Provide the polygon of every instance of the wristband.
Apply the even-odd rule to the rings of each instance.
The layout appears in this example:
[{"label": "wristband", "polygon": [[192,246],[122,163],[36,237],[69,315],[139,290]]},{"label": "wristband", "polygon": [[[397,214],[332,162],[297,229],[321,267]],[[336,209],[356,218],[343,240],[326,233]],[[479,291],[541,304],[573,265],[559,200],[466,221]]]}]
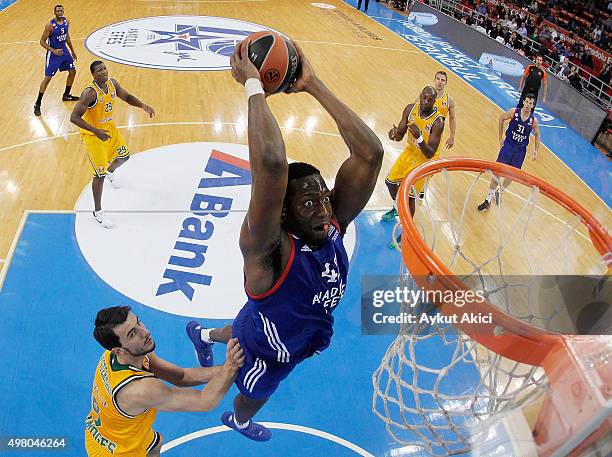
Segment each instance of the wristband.
[{"label": "wristband", "polygon": [[247,100],[252,96],[258,94],[265,95],[262,84],[260,80],[255,78],[249,78],[245,83],[245,88]]},{"label": "wristband", "polygon": [[418,144],[421,144],[424,140],[422,133],[417,139],[418,140],[416,140]]}]

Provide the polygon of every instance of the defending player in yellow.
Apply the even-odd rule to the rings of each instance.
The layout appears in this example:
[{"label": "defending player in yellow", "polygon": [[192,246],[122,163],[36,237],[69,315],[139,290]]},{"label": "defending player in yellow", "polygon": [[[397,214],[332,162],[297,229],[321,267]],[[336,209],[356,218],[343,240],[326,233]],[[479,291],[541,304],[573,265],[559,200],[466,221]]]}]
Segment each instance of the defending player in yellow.
[{"label": "defending player in yellow", "polygon": [[[444,118],[436,105],[437,90],[433,87],[427,85],[422,91],[419,98],[419,102],[407,105],[404,110],[398,126],[394,126],[389,132],[389,139],[400,142],[408,131],[407,146],[392,167],[385,181],[394,203],[393,208],[382,216],[382,220],[393,220],[397,215],[396,198],[400,184],[413,169],[427,161],[439,157],[441,146],[441,139],[444,128]],[[415,200],[423,193],[424,180],[420,180],[415,183],[416,194],[411,190],[409,201],[411,215],[415,210]]]},{"label": "defending player in yellow", "polygon": [[79,127],[82,139],[94,174],[92,186],[95,208],[93,215],[96,221],[106,228],[113,228],[113,223],[102,211],[101,202],[104,180],[108,179],[114,187],[118,187],[118,182],[113,172],[129,159],[129,150],[117,128],[114,119],[114,105],[117,97],[129,104],[142,109],[152,118],[155,114],[154,110],[121,87],[116,80],[108,78],[108,71],[106,65],[100,61],[95,61],[89,66],[94,79],[84,90],[70,117],[71,122]]},{"label": "defending player in yellow", "polygon": [[[85,446],[88,457],[143,457],[159,456],[163,437],[152,429],[157,410],[197,412],[214,410],[229,390],[239,369],[244,363],[243,352],[236,339],[231,339],[227,347],[225,365],[191,368],[180,368],[160,358],[154,353],[155,343],[150,333],[128,306],[118,306],[99,310],[95,322],[94,337],[106,349],[97,365],[92,389],[91,410],[85,421]],[[205,389],[200,391],[183,387],[200,385],[206,383]],[[165,384],[162,380],[180,387],[172,388]]]}]

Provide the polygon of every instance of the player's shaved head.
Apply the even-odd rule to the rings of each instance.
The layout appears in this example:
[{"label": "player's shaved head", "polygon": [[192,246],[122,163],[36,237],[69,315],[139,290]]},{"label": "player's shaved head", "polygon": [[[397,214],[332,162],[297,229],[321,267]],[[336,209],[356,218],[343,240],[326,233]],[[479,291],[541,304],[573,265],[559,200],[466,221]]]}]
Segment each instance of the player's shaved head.
[{"label": "player's shaved head", "polygon": [[435,88],[431,86],[425,86],[422,91],[422,94],[425,95],[430,95],[436,96],[437,94],[437,92]]}]

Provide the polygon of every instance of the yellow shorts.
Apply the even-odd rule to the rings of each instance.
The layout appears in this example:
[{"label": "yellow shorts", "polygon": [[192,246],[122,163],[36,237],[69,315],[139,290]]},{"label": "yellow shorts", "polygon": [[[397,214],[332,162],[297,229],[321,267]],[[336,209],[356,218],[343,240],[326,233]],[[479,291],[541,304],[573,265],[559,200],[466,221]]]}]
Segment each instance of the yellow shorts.
[{"label": "yellow shorts", "polygon": [[92,167],[95,176],[102,177],[106,175],[108,165],[117,158],[125,158],[129,157],[129,151],[125,142],[118,130],[114,127],[107,131],[111,138],[103,142],[94,135],[80,134],[85,146],[87,155]]},{"label": "yellow shorts", "polygon": [[[431,159],[427,159],[423,153],[412,145],[408,145],[395,162],[387,176],[387,181],[394,183],[400,183],[409,175],[412,170]],[[423,190],[426,182],[426,178],[417,181],[414,185],[416,189],[416,195],[420,194]],[[412,188],[409,194],[413,195]],[[437,154],[433,157],[437,159]]]},{"label": "yellow shorts", "polygon": [[138,445],[130,444],[127,450],[125,445],[114,448],[112,453],[104,446],[97,441],[88,430],[85,430],[85,448],[88,457],[146,457],[147,453],[156,446],[158,445],[161,439],[161,435],[150,428],[144,438]]}]

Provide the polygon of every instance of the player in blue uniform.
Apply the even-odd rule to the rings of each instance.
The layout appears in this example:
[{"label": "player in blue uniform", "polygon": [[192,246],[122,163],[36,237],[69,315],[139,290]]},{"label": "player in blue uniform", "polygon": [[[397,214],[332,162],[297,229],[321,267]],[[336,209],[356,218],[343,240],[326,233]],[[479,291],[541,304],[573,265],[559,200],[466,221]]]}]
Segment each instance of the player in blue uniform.
[{"label": "player in blue uniform", "polygon": [[[40,45],[46,49],[45,70],[45,77],[40,86],[38,97],[34,106],[34,113],[37,117],[41,115],[41,103],[43,95],[51,79],[58,71],[68,71],[66,86],[62,99],[64,101],[78,101],[79,97],[71,95],[70,92],[76,73],[74,61],[78,59],[71,41],[69,33],[69,23],[68,19],[64,17],[64,7],[61,5],[55,5],[54,10],[55,18],[50,21],[46,26],[40,41]],[[70,52],[67,51],[69,46]]]},{"label": "player in blue uniform", "polygon": [[[499,117],[499,137],[501,148],[496,162],[498,162],[510,165],[516,168],[521,168],[525,158],[532,131],[535,137],[535,146],[530,159],[536,161],[540,142],[540,136],[538,123],[532,112],[535,105],[536,98],[534,94],[530,93],[525,95],[522,108],[510,109]],[[499,185],[498,180],[495,176],[491,181],[487,197],[483,203],[478,206],[478,210],[482,212],[488,210],[494,197],[496,204],[499,204],[501,192],[509,186],[512,181],[508,178],[505,179],[502,185]],[[503,132],[504,122],[510,120],[505,135],[505,140],[503,137]]]},{"label": "player in blue uniform", "polygon": [[244,261],[245,288],[249,299],[231,325],[216,329],[201,328],[194,320],[187,325],[187,332],[200,355],[209,351],[211,342],[227,342],[231,336],[238,338],[245,355],[245,365],[240,370],[235,382],[240,392],[234,400],[234,412],[224,412],[222,422],[253,440],[266,441],[272,436],[269,430],[251,420],[297,364],[328,347],[333,333],[333,313],[345,291],[349,262],[342,240],[347,227],[366,205],[373,191],[382,164],[383,148],[375,133],[319,80],[301,50],[301,75],[288,92],[306,92],[313,96],[333,118],[351,154],[337,171],[334,188],[330,191],[317,169],[306,163],[287,163],[284,143],[279,127],[266,102],[258,71],[249,60],[246,47],[237,46],[231,59],[232,73],[236,80],[247,88],[249,157],[252,175],[251,201],[242,227],[239,241]]}]

